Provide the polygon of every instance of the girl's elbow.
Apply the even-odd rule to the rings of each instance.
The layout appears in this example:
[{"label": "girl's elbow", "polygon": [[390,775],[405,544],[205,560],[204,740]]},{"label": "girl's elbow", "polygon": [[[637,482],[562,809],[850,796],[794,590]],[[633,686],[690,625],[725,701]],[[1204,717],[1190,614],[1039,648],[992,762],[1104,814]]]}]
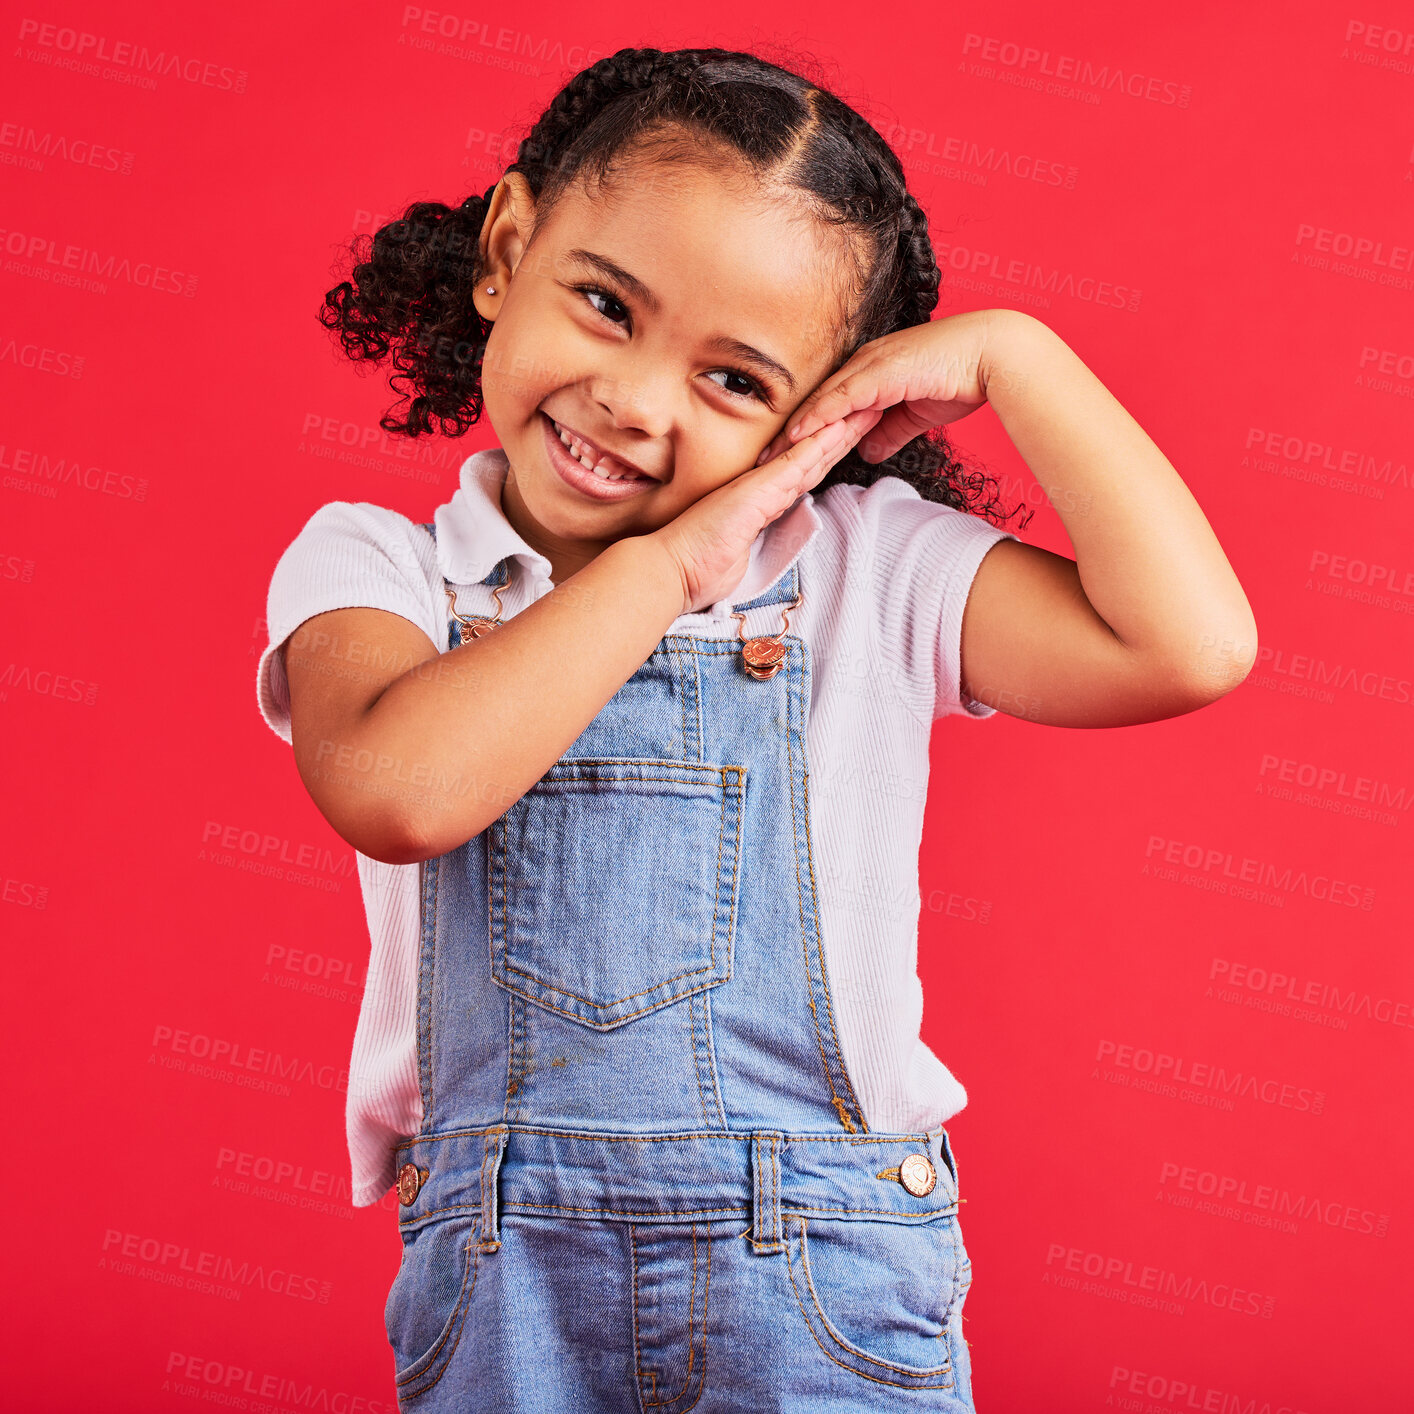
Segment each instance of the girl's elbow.
[{"label": "girl's elbow", "polygon": [[1238,687],[1248,676],[1257,659],[1259,647],[1255,621],[1250,619],[1247,623],[1205,633],[1200,640],[1198,653],[1190,664],[1188,683],[1197,705],[1216,700]]}]

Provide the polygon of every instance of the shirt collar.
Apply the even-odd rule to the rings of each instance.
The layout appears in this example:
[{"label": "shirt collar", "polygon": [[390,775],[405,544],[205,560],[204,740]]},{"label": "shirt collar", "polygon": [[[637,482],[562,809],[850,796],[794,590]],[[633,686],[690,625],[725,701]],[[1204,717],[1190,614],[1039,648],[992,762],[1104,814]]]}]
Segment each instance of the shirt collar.
[{"label": "shirt collar", "polygon": [[[500,560],[507,558],[519,559],[537,594],[550,586],[550,561],[525,542],[505,517],[500,496],[510,465],[503,449],[495,446],[472,454],[461,466],[459,489],[435,514],[438,569],[451,584],[466,585],[482,582]],[[716,601],[704,612],[718,618],[728,617],[734,605],[761,596],[786,574],[823,525],[812,494],[806,491],[788,510],[768,525],[752,544],[747,569],[729,597]]]}]

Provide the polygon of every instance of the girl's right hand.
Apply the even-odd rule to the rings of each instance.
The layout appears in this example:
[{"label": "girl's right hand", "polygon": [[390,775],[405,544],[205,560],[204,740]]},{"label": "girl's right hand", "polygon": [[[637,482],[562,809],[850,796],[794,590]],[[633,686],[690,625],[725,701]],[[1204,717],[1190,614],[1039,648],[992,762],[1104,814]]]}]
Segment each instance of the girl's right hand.
[{"label": "girl's right hand", "polygon": [[[666,525],[644,537],[662,546],[681,576],[684,614],[699,612],[734,591],[748,568],[751,546],[763,528],[787,510],[803,492],[810,491],[878,419],[879,413],[866,409],[829,423],[789,446],[779,455],[743,473],[699,499]],[[780,439],[776,437],[761,455],[765,456]]]}]

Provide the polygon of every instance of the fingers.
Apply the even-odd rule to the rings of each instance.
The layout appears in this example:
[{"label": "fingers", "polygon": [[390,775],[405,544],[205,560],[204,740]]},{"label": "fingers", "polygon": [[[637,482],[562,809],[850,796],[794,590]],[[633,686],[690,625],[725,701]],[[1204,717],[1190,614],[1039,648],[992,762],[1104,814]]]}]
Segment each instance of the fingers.
[{"label": "fingers", "polygon": [[858,411],[876,409],[881,412],[894,400],[878,366],[870,366],[843,376],[837,376],[810,396],[797,411],[787,433],[790,440],[797,441],[809,435],[823,425]]},{"label": "fingers", "polygon": [[861,438],[859,453],[862,459],[870,463],[880,462],[891,456],[918,436],[929,430],[931,424],[913,414],[906,403],[900,403],[875,416],[876,423],[871,434]]},{"label": "fingers", "polygon": [[[825,427],[836,424],[848,429],[843,445],[828,459],[831,466],[840,459],[878,422],[883,413],[873,409],[861,409],[846,414],[821,425]],[[782,429],[771,440],[759,455],[754,465],[758,468],[805,442],[804,438],[792,442],[787,429]]]},{"label": "fingers", "polygon": [[775,456],[771,455],[779,439],[773,439],[758,459],[758,466],[774,462],[780,465],[772,471],[785,479],[807,472],[833,453],[847,451],[852,431],[842,420],[823,425],[814,435],[785,446]]},{"label": "fingers", "polygon": [[854,448],[878,420],[879,414],[871,409],[853,412],[827,426],[838,426],[845,429],[844,435],[834,449],[826,453],[814,470],[809,474],[806,484],[807,489],[813,488],[850,450]]}]

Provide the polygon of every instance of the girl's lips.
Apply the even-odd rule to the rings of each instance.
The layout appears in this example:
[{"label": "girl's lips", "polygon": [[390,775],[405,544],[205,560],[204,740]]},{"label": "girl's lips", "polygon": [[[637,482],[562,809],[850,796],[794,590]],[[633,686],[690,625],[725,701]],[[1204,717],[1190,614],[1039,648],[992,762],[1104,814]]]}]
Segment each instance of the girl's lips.
[{"label": "girl's lips", "polygon": [[648,490],[659,484],[654,479],[645,477],[626,478],[612,481],[603,479],[587,469],[571,453],[561,440],[552,420],[542,412],[548,454],[552,465],[566,484],[585,495],[600,501],[621,501]]}]

